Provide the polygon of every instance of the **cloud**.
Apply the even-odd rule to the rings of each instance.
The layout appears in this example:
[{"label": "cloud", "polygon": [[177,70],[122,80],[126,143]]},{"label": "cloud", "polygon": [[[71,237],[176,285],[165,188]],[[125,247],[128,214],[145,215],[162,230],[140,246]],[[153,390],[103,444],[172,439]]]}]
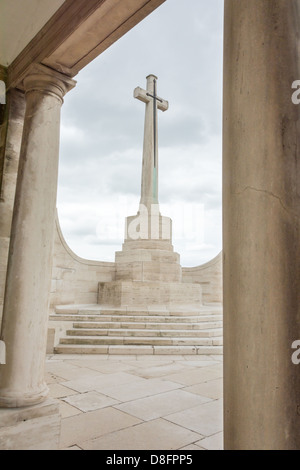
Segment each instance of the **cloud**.
[{"label": "cloud", "polygon": [[115,249],[120,249],[123,239],[125,217],[137,212],[140,194],[145,105],[132,97],[135,86],[146,87],[146,75],[153,73],[158,76],[158,94],[169,101],[169,110],[164,113],[159,112],[159,200],[174,216],[174,225],[183,223],[176,216],[176,208],[203,205],[202,242],[178,238],[174,242],[184,265],[196,265],[209,260],[221,250],[221,139],[222,117],[222,44],[223,0],[184,0],[175,0],[165,3],[78,74],[76,88],[66,95],[62,113],[58,199],[58,211],[63,232],[72,249],[83,257],[113,261]]}]

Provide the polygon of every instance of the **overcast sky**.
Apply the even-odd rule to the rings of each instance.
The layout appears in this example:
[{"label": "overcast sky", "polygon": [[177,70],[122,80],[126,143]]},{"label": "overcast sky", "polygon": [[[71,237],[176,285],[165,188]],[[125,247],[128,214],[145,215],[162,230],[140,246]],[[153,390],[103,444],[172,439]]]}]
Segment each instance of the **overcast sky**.
[{"label": "overcast sky", "polygon": [[158,95],[169,101],[169,110],[163,113],[159,110],[159,199],[162,214],[173,218],[173,243],[175,251],[180,253],[182,266],[196,266],[210,260],[220,252],[222,246],[221,175],[223,4],[223,0],[167,0],[163,5],[101,55],[75,77],[78,82],[76,88],[66,95],[62,113],[62,122],[58,198],[57,206],[61,227],[65,238],[73,251],[83,258],[114,262],[114,252],[121,249],[124,236],[125,216],[137,214],[140,196],[144,120],[145,105],[132,97],[135,86],[146,87],[146,76],[154,73],[158,78]]}]

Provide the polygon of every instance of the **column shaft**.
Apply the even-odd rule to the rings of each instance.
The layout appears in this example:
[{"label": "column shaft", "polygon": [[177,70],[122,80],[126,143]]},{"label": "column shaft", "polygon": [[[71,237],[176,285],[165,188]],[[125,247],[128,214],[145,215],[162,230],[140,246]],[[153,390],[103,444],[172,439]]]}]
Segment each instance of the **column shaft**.
[{"label": "column shaft", "polygon": [[224,146],[223,193],[224,221],[224,339],[225,449],[300,449],[300,365],[294,365],[291,360],[293,341],[300,339],[300,157],[300,107],[292,103],[292,82],[300,78],[299,32],[300,28],[300,0],[225,0],[224,81]]},{"label": "column shaft", "polygon": [[35,404],[45,399],[48,391],[44,379],[44,367],[46,344],[48,313],[48,304],[50,287],[57,185],[60,121],[60,111],[63,95],[74,86],[74,81],[43,66],[36,66],[30,75],[25,78],[24,83],[26,94],[26,109],[15,200],[9,254],[1,339],[5,342],[7,354],[6,365],[0,366],[0,407],[17,407]]}]

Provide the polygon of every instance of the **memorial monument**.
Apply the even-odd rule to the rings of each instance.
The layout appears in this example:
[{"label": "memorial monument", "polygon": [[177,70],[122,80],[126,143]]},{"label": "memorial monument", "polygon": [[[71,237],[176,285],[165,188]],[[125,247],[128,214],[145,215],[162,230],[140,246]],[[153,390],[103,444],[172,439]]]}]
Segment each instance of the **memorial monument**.
[{"label": "memorial monument", "polygon": [[[145,119],[140,202],[137,214],[126,218],[125,227],[125,239],[121,251],[115,252],[115,261],[109,268],[114,270],[110,280],[98,282],[98,304],[82,305],[56,305],[55,314],[50,316],[54,348],[55,353],[120,354],[220,354],[222,350],[222,313],[220,304],[204,304],[200,277],[187,279],[180,263],[180,255],[174,251],[172,244],[172,222],[170,218],[162,215],[159,208],[158,189],[158,110],[164,111],[168,110],[168,102],[157,95],[157,76],[148,75],[146,91],[139,87],[134,90],[134,97],[145,103]],[[65,336],[61,335],[65,323],[73,321],[73,327],[65,326]],[[212,276],[208,274],[204,283],[209,284]]]},{"label": "memorial monument", "polygon": [[168,102],[157,95],[157,77],[151,74],[147,78],[147,86],[146,90],[137,87],[134,91],[134,97],[145,103],[145,118],[141,186],[141,196],[138,215],[126,217],[125,239],[122,250],[115,253],[116,273],[116,281],[99,283],[99,289],[98,304],[103,305],[126,306],[138,306],[146,308],[152,305],[170,306],[193,305],[197,308],[202,303],[201,288],[200,284],[182,282],[182,272],[179,254],[174,252],[172,244],[172,222],[170,218],[161,215],[159,208],[158,193],[158,110],[165,111],[169,108]]}]

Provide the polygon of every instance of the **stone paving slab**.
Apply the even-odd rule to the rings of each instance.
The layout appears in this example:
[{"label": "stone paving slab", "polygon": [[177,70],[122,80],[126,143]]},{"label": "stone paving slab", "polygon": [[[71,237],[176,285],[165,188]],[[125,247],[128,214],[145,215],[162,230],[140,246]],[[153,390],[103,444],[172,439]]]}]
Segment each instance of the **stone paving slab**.
[{"label": "stone paving slab", "polygon": [[197,441],[202,437],[201,435],[190,431],[161,419],[151,421],[120,431],[108,434],[102,437],[84,442],[79,444],[82,449],[89,450],[145,450],[146,445],[148,449],[155,450],[163,450],[167,449],[171,450],[179,448]]},{"label": "stone paving slab", "polygon": [[105,394],[120,401],[126,402],[163,393],[164,392],[180,388],[180,384],[173,382],[163,380],[155,379],[150,381],[142,378],[139,382],[135,381],[123,385],[119,387],[114,384],[112,387],[102,387],[100,390]]},{"label": "stone paving slab", "polygon": [[73,406],[63,401],[60,401],[60,411],[61,417],[62,419],[77,415],[81,413],[81,411]]},{"label": "stone paving slab", "polygon": [[142,421],[113,408],[107,408],[70,417],[62,420],[61,435],[61,447],[64,448],[92,439],[126,428],[130,428]]},{"label": "stone paving slab", "polygon": [[101,361],[101,362],[93,356],[93,358],[88,361],[82,360],[66,361],[70,364],[74,364],[82,368],[84,367],[90,370],[98,371],[103,374],[109,374],[119,372],[123,372],[135,370],[134,366],[129,364],[116,362],[114,365],[113,370],[110,362],[106,361],[107,362]]},{"label": "stone paving slab", "polygon": [[97,392],[92,391],[84,393],[75,395],[64,399],[64,401],[84,412],[95,411],[95,410],[111,406],[111,405],[115,405],[119,403],[119,401],[108,397]]},{"label": "stone paving slab", "polygon": [[199,384],[198,384],[185,388],[186,391],[197,394],[214,399],[219,399],[222,397],[223,393],[223,381],[220,377],[220,379],[216,379],[212,380]]},{"label": "stone paving slab", "polygon": [[218,433],[211,436],[201,440],[195,443],[195,445],[203,446],[205,449],[210,450],[223,450],[223,431]]},{"label": "stone paving slab", "polygon": [[164,379],[179,383],[187,386],[189,385],[193,385],[211,380],[220,377],[220,373],[214,370],[210,370],[209,368],[199,368],[201,369],[186,370],[176,373],[168,375]]},{"label": "stone paving slab", "polygon": [[77,392],[68,388],[61,384],[57,383],[53,384],[49,384],[48,386],[50,391],[50,393],[51,398],[63,398],[72,395],[76,394]]},{"label": "stone paving slab", "polygon": [[161,364],[146,368],[145,367],[138,369],[134,370],[132,373],[133,373],[147,379],[150,378],[164,377],[173,373],[176,373],[180,371],[185,371],[188,369],[196,369],[196,367],[183,364],[179,364],[178,362],[169,363],[161,365]]},{"label": "stone paving slab", "polygon": [[100,391],[104,388],[114,387],[126,384],[126,383],[143,381],[145,379],[123,372],[112,374],[100,374],[100,373],[96,376],[86,377],[71,381],[68,381],[64,383],[65,386],[78,392],[83,393],[93,390],[98,390]]},{"label": "stone paving slab", "polygon": [[[55,373],[60,377],[66,380],[67,381],[79,379],[83,379],[85,377],[97,376],[101,373],[98,371],[83,367],[79,367],[71,364],[63,364],[58,367],[55,367]],[[48,371],[49,369],[49,364],[48,366]]]},{"label": "stone paving slab", "polygon": [[222,356],[166,355],[161,356],[113,355],[71,355],[49,355],[46,359],[46,377],[50,390],[50,395],[59,402],[62,419],[60,449],[65,450],[95,449],[116,450],[120,449],[145,450],[188,450],[219,449],[223,448],[222,409]]},{"label": "stone paving slab", "polygon": [[210,401],[209,398],[191,394],[182,390],[176,390],[169,392],[160,394],[118,405],[115,407],[118,409],[145,421],[151,420],[167,416],[170,414],[194,407]]},{"label": "stone paving slab", "polygon": [[214,400],[199,406],[188,409],[168,416],[169,417],[165,418],[174,423],[201,434],[205,436],[210,436],[217,433],[222,431],[223,427],[222,406],[221,400]]}]

